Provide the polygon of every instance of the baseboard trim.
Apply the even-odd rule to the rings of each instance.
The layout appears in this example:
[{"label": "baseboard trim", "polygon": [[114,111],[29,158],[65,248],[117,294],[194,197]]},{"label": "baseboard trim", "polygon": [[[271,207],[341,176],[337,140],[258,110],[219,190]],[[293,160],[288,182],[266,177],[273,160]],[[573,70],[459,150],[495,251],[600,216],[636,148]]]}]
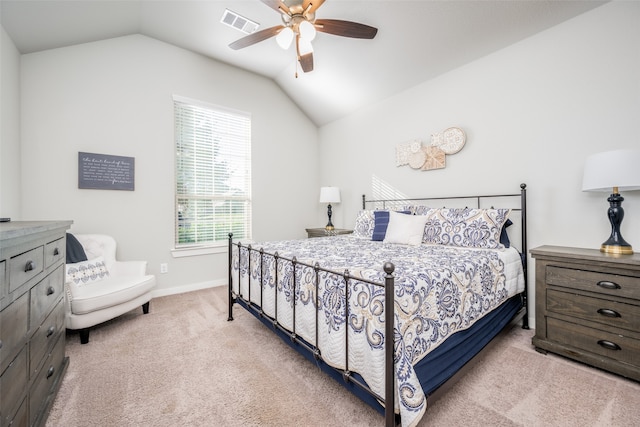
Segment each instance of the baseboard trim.
[{"label": "baseboard trim", "polygon": [[227,280],[216,280],[210,281],[202,282],[179,286],[168,288],[155,289],[152,293],[152,297],[154,298],[178,294],[194,291],[210,288],[222,286],[227,286]]}]

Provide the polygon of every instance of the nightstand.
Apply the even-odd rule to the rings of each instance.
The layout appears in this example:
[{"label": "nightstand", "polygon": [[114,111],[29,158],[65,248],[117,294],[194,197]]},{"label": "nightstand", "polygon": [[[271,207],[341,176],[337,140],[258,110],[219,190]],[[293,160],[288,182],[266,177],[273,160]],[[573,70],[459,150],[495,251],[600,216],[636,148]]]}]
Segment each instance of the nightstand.
[{"label": "nightstand", "polygon": [[347,234],[351,234],[354,230],[343,229],[339,229],[327,230],[324,228],[307,228],[306,230],[308,234],[308,238],[317,237],[333,236],[338,235]]},{"label": "nightstand", "polygon": [[536,305],[536,328],[532,343],[541,353],[552,352],[635,380],[640,381],[640,254],[624,255],[607,255],[596,249],[586,249],[550,246],[542,246],[530,251],[535,261]]}]

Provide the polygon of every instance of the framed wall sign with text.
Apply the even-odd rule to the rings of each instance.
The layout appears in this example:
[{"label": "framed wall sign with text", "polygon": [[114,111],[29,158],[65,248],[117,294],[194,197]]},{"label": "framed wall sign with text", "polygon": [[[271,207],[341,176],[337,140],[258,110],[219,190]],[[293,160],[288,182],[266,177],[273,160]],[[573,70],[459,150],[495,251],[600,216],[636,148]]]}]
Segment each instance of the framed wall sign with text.
[{"label": "framed wall sign with text", "polygon": [[78,188],[83,189],[127,190],[134,191],[135,171],[135,157],[130,157],[80,152],[78,154]]}]

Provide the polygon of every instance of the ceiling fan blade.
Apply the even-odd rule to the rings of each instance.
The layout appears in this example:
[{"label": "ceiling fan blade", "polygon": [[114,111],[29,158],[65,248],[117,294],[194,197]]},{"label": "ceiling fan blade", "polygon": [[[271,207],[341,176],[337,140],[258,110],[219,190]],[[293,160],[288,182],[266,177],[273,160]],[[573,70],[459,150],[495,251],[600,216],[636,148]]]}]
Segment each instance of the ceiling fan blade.
[{"label": "ceiling fan blade", "polygon": [[277,0],[261,0],[264,4],[268,6],[278,12],[287,14],[287,15],[291,16],[291,13],[289,8],[284,2]]},{"label": "ceiling fan blade", "polygon": [[314,53],[310,52],[299,57],[299,62],[303,71],[306,73],[312,71],[313,71],[313,54]]},{"label": "ceiling fan blade", "polygon": [[378,29],[367,25],[349,21],[330,19],[317,19],[314,24],[316,27],[317,31],[335,35],[354,38],[373,39],[377,33]]},{"label": "ceiling fan blade", "polygon": [[281,25],[271,27],[251,34],[235,41],[230,44],[229,43],[229,47],[235,50],[241,49],[267,39],[276,35],[285,27]]},{"label": "ceiling fan blade", "polygon": [[325,1],[326,0],[304,0],[303,5],[303,9],[307,14],[311,14],[315,12]]}]

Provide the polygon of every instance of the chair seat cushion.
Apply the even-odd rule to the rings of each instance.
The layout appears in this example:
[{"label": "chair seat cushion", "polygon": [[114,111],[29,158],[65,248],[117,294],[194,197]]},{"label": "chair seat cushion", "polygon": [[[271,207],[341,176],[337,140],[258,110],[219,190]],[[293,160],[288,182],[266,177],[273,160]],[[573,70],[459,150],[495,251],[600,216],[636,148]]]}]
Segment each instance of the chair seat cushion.
[{"label": "chair seat cushion", "polygon": [[73,297],[71,301],[71,310],[73,314],[84,314],[111,307],[130,301],[151,291],[155,285],[155,276],[151,275],[146,276],[118,277],[111,277],[80,287],[76,287],[73,291]]}]

